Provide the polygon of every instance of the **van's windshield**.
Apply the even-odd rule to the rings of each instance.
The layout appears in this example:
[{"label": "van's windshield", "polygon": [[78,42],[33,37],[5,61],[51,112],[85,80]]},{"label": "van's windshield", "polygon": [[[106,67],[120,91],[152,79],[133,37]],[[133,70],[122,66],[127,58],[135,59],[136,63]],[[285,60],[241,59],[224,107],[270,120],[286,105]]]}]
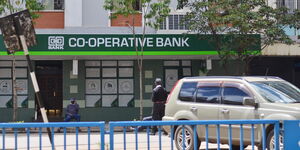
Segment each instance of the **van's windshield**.
[{"label": "van's windshield", "polygon": [[254,82],[250,82],[250,85],[254,87],[257,92],[264,97],[267,101],[278,103],[276,102],[283,103],[300,103],[300,90],[296,87],[288,82],[284,81],[256,81]]}]

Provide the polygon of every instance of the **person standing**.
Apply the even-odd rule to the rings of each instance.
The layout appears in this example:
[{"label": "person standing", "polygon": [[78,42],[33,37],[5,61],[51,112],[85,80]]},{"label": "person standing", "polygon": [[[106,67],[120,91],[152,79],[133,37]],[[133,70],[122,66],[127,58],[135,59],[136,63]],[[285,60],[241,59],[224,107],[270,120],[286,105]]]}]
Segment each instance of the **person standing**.
[{"label": "person standing", "polygon": [[71,98],[70,100],[70,104],[68,105],[66,109],[66,113],[64,121],[67,122],[71,120],[72,119],[74,119],[79,122],[80,120],[80,115],[78,114],[79,112],[79,106],[76,102],[76,99],[75,98]]},{"label": "person standing", "polygon": [[[162,82],[160,78],[156,78],[155,81],[155,88],[153,89],[152,96],[153,107],[152,112],[152,119],[155,120],[162,120],[163,115],[164,117],[165,105],[167,98],[168,95],[165,89],[162,85]],[[151,135],[155,135],[158,130],[156,126],[152,127]]]}]

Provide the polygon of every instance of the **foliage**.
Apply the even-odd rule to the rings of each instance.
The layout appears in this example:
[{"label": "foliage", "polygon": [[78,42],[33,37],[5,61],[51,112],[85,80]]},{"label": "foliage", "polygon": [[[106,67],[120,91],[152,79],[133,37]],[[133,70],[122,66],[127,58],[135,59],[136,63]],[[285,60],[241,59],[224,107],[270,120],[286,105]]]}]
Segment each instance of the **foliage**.
[{"label": "foliage", "polygon": [[22,6],[23,3],[25,3],[26,9],[28,9],[30,12],[33,19],[37,18],[40,16],[34,12],[44,9],[44,6],[40,3],[36,1],[38,0],[17,0],[13,1],[9,0],[1,0],[0,3],[0,15],[1,15],[5,16],[22,10],[25,8],[19,7],[16,6]]},{"label": "foliage", "polygon": [[[111,17],[113,18],[117,15],[122,15],[127,16],[141,13],[142,12],[144,16],[143,15],[143,20],[145,20],[146,25],[153,27],[157,29],[158,28],[160,23],[167,17],[170,11],[169,7],[170,0],[160,0],[153,2],[155,1],[149,0],[105,0],[105,3],[104,8],[113,12]],[[141,9],[138,9],[132,5],[135,4],[138,3],[141,7]]]},{"label": "foliage", "polygon": [[[279,43],[291,44],[294,42],[284,33],[284,28],[291,27],[299,28],[300,13],[296,10],[292,13],[288,13],[288,9],[283,7],[279,8],[274,8],[268,5],[267,0],[208,0],[188,2],[187,0],[178,0],[179,3],[178,8],[188,7],[191,11],[187,14],[186,21],[188,21],[190,31],[200,34],[208,34],[213,36],[214,43],[217,43],[216,48],[221,59],[221,60],[225,61],[229,59],[236,58],[246,62],[249,58],[258,53],[249,52],[249,47],[255,45],[258,41],[246,35],[261,34],[261,45],[262,49],[272,44]],[[221,38],[220,34],[232,35],[234,37],[231,42],[226,42]]]}]

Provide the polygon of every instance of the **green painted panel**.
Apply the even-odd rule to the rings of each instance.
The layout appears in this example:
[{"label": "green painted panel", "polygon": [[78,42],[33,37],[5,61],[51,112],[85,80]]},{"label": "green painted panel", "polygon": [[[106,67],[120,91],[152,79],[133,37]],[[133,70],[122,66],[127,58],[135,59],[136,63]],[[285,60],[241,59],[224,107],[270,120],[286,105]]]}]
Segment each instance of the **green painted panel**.
[{"label": "green painted panel", "polygon": [[[144,72],[145,74],[145,70],[148,70],[152,71],[153,78],[148,78],[144,79],[144,84],[142,85],[154,85],[154,82],[155,78],[159,78],[164,79],[164,75],[163,60],[145,60],[144,63]],[[153,93],[145,93],[144,96],[144,98],[149,99],[151,99],[151,94]],[[145,75],[144,76],[145,78]],[[145,89],[145,86],[144,87]]]},{"label": "green painted panel", "polygon": [[[84,97],[85,91],[85,76],[84,61],[79,60],[78,63],[78,74],[77,78],[71,78],[72,65],[72,61],[71,60],[69,61],[63,61],[63,99],[66,100],[71,99],[69,98],[74,97],[79,100],[81,99],[81,100],[85,99],[85,95]],[[70,93],[70,85],[77,86],[78,90],[77,93]]]},{"label": "green painted panel", "polygon": [[[139,119],[139,108],[134,108],[130,107],[132,108],[84,108],[80,109],[81,121],[123,121],[130,120]],[[146,107],[144,109],[143,107],[144,116],[142,117],[151,116],[151,114],[152,108]]]},{"label": "green painted panel", "polygon": [[[17,113],[17,120],[20,121],[28,122],[32,122],[34,115],[34,109],[22,108],[18,108]],[[12,122],[13,114],[13,109],[11,108],[1,108],[0,111],[1,116],[0,118],[0,122]]]},{"label": "green painted panel", "polygon": [[[145,55],[216,55],[215,49],[216,51],[215,45],[210,35],[184,34],[149,34],[145,36],[144,41],[141,40],[141,35],[137,35],[135,40],[131,34],[126,35],[108,34],[38,34],[37,39],[38,45],[30,48],[30,54],[33,55],[136,55],[135,49],[135,45],[141,46],[144,45],[144,49]],[[233,42],[232,38],[243,38],[243,36],[220,35],[222,39],[226,42]],[[1,55],[5,55],[6,53],[4,46],[2,37],[0,37],[0,51],[2,51]],[[250,47],[249,46],[249,50],[260,50],[260,42],[257,42],[257,44]],[[260,40],[260,35],[246,35],[249,37]],[[23,53],[18,53],[19,56]]]},{"label": "green painted panel", "polygon": [[208,76],[216,76],[220,75],[231,76],[242,75],[245,71],[245,67],[243,62],[236,60],[229,60],[225,66],[218,60],[213,60],[212,63],[212,70],[209,70],[207,73]]}]

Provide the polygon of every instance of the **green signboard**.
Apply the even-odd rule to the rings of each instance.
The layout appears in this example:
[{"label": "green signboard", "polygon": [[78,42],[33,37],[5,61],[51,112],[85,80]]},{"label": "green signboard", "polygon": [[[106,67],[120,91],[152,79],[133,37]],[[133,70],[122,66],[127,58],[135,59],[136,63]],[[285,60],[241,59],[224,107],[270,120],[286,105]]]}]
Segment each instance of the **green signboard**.
[{"label": "green signboard", "polygon": [[[143,41],[140,35],[135,38],[131,35],[103,34],[38,34],[37,37],[37,45],[29,48],[30,54],[33,55],[136,55],[135,45],[137,45],[139,49],[143,44],[144,48],[144,55],[213,55],[217,54],[216,50],[213,43],[209,39],[212,37],[207,35],[183,34],[164,34],[146,35]],[[3,43],[3,39],[4,38],[0,37],[0,55],[6,55],[6,51]],[[256,50],[260,50],[260,42],[251,49]],[[260,39],[259,35],[252,35]]]}]

